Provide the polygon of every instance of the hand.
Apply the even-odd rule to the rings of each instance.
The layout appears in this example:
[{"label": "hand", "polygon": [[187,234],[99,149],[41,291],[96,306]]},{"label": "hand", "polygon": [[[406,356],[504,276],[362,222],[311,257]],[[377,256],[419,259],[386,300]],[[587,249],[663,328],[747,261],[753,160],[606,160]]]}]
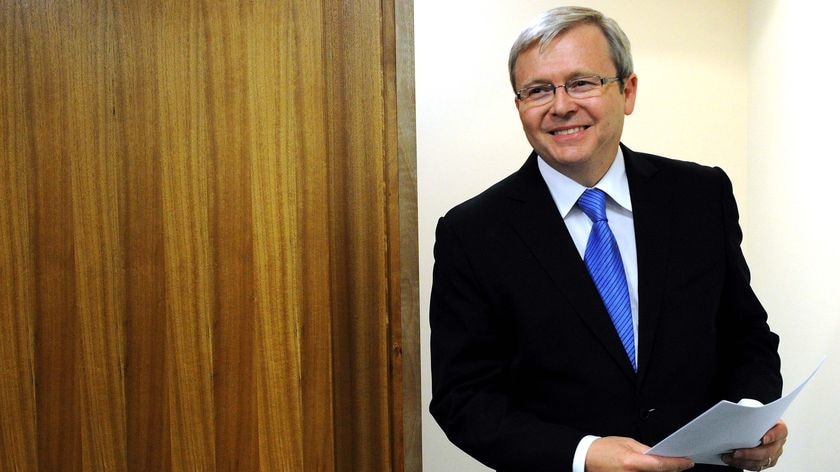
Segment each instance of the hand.
[{"label": "hand", "polygon": [[722,460],[727,464],[732,466],[749,470],[758,471],[775,466],[783,451],[783,446],[786,441],[788,430],[786,424],[781,420],[762,437],[760,445],[753,448],[737,450],[730,454],[726,454],[722,456]]},{"label": "hand", "polygon": [[604,437],[594,441],[587,452],[585,471],[590,472],[635,471],[660,472],[679,472],[690,468],[694,466],[693,462],[687,458],[666,457],[643,454],[650,448],[630,438],[618,437]]}]

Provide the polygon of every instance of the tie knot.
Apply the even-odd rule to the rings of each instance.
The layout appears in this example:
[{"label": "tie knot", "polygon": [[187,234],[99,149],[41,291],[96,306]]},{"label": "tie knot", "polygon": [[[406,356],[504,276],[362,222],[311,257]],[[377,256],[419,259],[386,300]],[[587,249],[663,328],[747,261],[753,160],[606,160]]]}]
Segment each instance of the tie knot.
[{"label": "tie knot", "polygon": [[606,195],[602,190],[595,188],[585,190],[583,194],[579,198],[577,204],[583,211],[593,222],[606,221]]}]

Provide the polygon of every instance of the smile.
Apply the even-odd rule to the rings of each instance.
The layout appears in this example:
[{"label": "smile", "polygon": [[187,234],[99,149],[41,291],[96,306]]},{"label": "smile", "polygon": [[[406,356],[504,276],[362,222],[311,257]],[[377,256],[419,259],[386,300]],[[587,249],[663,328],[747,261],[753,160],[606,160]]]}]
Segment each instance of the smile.
[{"label": "smile", "polygon": [[580,126],[578,127],[560,130],[550,131],[549,133],[553,135],[569,135],[575,133],[580,132],[588,128],[584,126]]}]

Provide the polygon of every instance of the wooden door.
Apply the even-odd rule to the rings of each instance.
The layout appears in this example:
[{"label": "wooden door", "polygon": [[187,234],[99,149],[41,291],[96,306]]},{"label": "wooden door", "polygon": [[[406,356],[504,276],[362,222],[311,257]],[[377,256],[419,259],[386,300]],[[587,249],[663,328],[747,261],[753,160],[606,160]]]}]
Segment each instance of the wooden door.
[{"label": "wooden door", "polygon": [[411,7],[388,0],[320,1],[106,0],[0,1],[0,334],[0,471],[379,471],[419,469],[419,438],[402,430],[417,427],[416,360],[403,375],[404,356],[414,356],[413,307],[401,315],[417,281],[399,253],[416,258],[413,218],[412,149],[397,124],[410,124],[413,104],[398,95],[411,87],[398,80],[397,16]]}]

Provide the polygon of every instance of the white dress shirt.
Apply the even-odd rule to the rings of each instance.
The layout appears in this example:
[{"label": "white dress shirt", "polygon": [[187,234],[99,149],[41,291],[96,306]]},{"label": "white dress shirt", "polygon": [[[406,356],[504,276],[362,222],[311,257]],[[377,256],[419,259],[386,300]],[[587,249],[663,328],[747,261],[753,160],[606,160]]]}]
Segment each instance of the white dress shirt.
[{"label": "white dress shirt", "polygon": [[[632,207],[623,154],[619,147],[616,157],[607,172],[595,186],[607,194],[606,213],[608,224],[616,239],[624,267],[629,292],[633,322],[635,348],[638,353],[638,270]],[[580,255],[584,257],[587,242],[593,223],[576,204],[577,200],[587,188],[552,168],[540,157],[538,164],[539,170],[564,221]],[[586,453],[597,436],[585,436],[578,445],[574,456],[572,472],[584,472]]]}]

